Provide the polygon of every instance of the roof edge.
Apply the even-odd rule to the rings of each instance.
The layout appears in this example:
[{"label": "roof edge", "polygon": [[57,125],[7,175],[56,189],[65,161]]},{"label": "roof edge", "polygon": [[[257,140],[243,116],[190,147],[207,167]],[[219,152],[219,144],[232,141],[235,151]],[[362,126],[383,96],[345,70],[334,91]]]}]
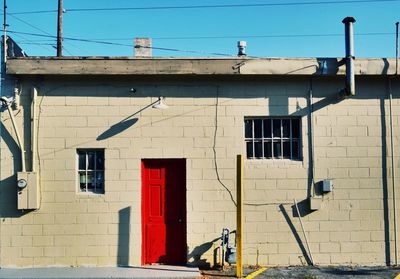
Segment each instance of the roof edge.
[{"label": "roof edge", "polygon": [[[160,58],[154,57],[148,58],[120,57],[29,57],[9,58],[6,64],[6,73],[13,75],[307,75],[332,76],[345,74],[345,64],[343,58],[259,58],[249,57],[191,58],[166,57]],[[360,58],[355,60],[355,75],[373,75],[382,76],[395,74],[395,58]]]}]

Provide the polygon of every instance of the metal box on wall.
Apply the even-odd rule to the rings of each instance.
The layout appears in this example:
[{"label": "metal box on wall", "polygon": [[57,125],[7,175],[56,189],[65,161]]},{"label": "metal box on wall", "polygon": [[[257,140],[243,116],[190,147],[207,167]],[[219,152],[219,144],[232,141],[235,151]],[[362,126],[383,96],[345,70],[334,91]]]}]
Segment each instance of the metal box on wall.
[{"label": "metal box on wall", "polygon": [[20,210],[27,209],[38,209],[40,205],[40,196],[38,176],[37,172],[17,172],[17,188],[18,186],[17,197],[18,204],[17,208]]},{"label": "metal box on wall", "polygon": [[324,181],[323,179],[322,186],[322,192],[326,193],[331,192],[333,187],[333,183],[332,180],[326,179]]}]

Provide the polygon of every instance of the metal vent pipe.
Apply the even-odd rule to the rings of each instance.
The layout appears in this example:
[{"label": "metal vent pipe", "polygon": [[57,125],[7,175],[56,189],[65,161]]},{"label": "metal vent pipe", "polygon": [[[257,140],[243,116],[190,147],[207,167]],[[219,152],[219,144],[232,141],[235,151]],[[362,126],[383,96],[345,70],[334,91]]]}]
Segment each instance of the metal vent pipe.
[{"label": "metal vent pipe", "polygon": [[246,52],[247,42],[245,41],[239,41],[237,42],[238,52],[238,56],[246,56]]},{"label": "metal vent pipe", "polygon": [[355,96],[355,89],[354,62],[355,58],[354,53],[354,40],[353,23],[357,21],[352,17],[345,17],[342,22],[345,26],[345,37],[346,57],[345,55],[346,63],[346,85],[344,91],[345,95],[350,96]]}]

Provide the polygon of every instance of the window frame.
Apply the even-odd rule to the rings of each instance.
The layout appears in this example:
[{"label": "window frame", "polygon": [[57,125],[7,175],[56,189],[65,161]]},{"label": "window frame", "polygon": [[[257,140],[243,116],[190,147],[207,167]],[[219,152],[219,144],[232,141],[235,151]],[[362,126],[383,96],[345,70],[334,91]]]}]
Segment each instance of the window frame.
[{"label": "window frame", "polygon": [[[246,159],[251,160],[279,160],[302,161],[302,128],[301,117],[285,116],[246,116],[244,119],[244,136]],[[261,137],[256,137],[255,126],[255,120],[261,121]],[[274,136],[274,120],[280,120],[280,128],[279,132],[280,136]],[[270,121],[270,136],[266,137],[264,131],[265,124],[264,123],[265,119]],[[285,120],[289,120],[289,137],[284,137],[284,128],[283,121]],[[246,137],[246,121],[251,120],[251,138]],[[293,120],[298,121],[298,137],[293,137]],[[265,148],[265,143],[269,143],[271,148],[271,157],[266,157]],[[256,143],[261,143],[261,157],[256,157]],[[284,143],[289,142],[290,156],[285,156],[284,145]],[[274,143],[280,143],[280,155],[275,156]],[[297,157],[293,157],[293,145],[297,141]],[[252,147],[252,156],[248,156],[248,143],[251,143]]]},{"label": "window frame", "polygon": [[[77,148],[76,151],[76,170],[77,180],[76,178],[77,184],[77,193],[83,195],[101,195],[105,194],[105,149],[99,148]],[[85,169],[80,169],[80,156],[83,151],[85,154]],[[89,153],[94,153],[94,164],[93,169],[89,169]],[[103,169],[97,169],[97,159],[100,154],[103,160]],[[92,190],[88,188],[89,180],[88,174],[92,174],[94,181],[94,185]],[[85,172],[85,191],[82,191],[81,184],[81,173]],[[102,173],[102,181],[100,182],[97,181],[98,173]],[[99,184],[102,184],[102,187],[98,187]]]}]

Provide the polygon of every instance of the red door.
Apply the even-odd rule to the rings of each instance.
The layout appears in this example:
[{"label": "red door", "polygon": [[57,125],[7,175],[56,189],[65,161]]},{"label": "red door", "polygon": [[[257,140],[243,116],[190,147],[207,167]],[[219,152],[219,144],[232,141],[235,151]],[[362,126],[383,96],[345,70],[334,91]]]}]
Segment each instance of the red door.
[{"label": "red door", "polygon": [[185,159],[144,159],[142,162],[142,264],[148,264],[157,263],[173,265],[185,265],[187,260],[186,241],[186,163]]}]

